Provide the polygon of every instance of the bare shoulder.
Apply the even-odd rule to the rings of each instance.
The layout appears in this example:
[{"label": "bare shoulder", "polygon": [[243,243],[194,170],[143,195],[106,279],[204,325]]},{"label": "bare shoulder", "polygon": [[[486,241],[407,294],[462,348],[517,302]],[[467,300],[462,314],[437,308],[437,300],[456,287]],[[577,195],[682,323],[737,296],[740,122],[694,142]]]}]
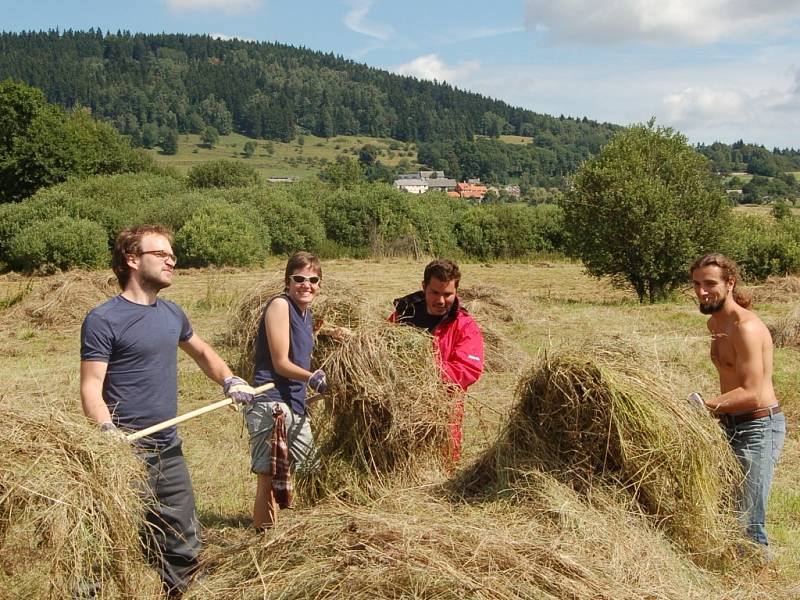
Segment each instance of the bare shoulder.
[{"label": "bare shoulder", "polygon": [[744,310],[739,314],[739,318],[736,323],[734,331],[738,335],[744,339],[754,339],[765,340],[772,339],[768,329],[761,319],[754,313],[748,310]]},{"label": "bare shoulder", "polygon": [[288,311],[289,307],[288,301],[285,297],[279,296],[270,301],[265,314],[269,316],[273,314],[279,315],[284,314],[288,315]]}]

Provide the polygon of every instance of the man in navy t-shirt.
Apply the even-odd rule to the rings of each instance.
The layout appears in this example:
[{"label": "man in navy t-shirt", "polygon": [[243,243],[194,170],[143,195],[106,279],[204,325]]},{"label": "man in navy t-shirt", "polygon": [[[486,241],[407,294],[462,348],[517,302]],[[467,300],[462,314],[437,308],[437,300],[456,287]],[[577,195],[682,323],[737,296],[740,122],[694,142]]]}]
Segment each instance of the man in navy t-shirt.
[{"label": "man in navy t-shirt", "polygon": [[[173,302],[156,298],[160,290],[171,285],[176,259],[171,248],[171,233],[161,226],[144,226],[122,231],[116,240],[112,262],[122,293],[92,310],[84,320],[81,331],[81,399],[84,413],[105,432],[136,431],[175,417],[177,412],[177,348],[186,351],[209,378],[222,385],[225,395],[239,402],[253,402],[253,390],[245,381],[235,376],[215,351],[194,332],[184,312]],[[148,509],[147,542],[168,594],[176,598],[184,592],[196,567],[201,545],[191,482],[181,450],[181,443],[174,426],[141,439],[136,445],[148,468],[149,484],[157,502]]]}]

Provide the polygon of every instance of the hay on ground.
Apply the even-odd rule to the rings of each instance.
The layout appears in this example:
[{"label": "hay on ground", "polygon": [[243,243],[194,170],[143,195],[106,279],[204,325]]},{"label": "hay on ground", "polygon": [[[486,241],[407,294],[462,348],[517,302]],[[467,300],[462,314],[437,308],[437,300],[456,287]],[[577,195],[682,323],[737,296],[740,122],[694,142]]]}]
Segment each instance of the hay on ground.
[{"label": "hay on ground", "polygon": [[102,435],[82,419],[43,410],[34,413],[0,408],[0,453],[0,569],[8,579],[3,586],[16,597],[70,598],[78,585],[96,582],[100,584],[103,598],[137,598],[157,597],[158,588],[146,571],[139,535],[144,516],[143,501],[134,486],[143,484],[144,469],[128,445]]},{"label": "hay on ground", "polygon": [[625,510],[608,497],[599,500],[600,510],[549,475],[542,474],[536,479],[537,501],[526,504],[491,501],[477,505],[451,504],[413,490],[385,490],[381,500],[364,507],[331,503],[295,515],[265,536],[242,534],[205,553],[208,577],[188,592],[187,600],[302,598],[330,599],[413,598],[504,600],[531,598],[546,600],[646,599],[681,600],[742,599],[754,597],[745,585],[724,585],[724,580],[695,567],[641,517]]},{"label": "hay on ground", "polygon": [[800,348],[800,308],[795,308],[773,323],[768,327],[772,336],[774,346],[778,348],[789,347]]},{"label": "hay on ground", "polygon": [[484,343],[484,366],[487,373],[517,372],[524,367],[529,357],[514,341],[492,326],[479,321]]},{"label": "hay on ground", "polygon": [[315,352],[315,359],[327,373],[330,389],[322,404],[314,412],[315,436],[320,458],[320,468],[298,479],[299,497],[315,499],[332,494],[353,498],[365,493],[368,497],[379,482],[388,478],[418,481],[422,474],[431,470],[440,472],[448,459],[449,421],[452,402],[448,389],[442,382],[434,354],[432,337],[414,328],[376,320],[357,327],[350,338],[341,343],[321,345]]},{"label": "hay on ground", "polygon": [[[222,342],[227,346],[234,349],[236,357],[234,365],[237,374],[252,381],[254,362],[254,344],[265,303],[272,297],[285,289],[283,279],[275,279],[258,285],[243,296],[229,316],[227,333]],[[337,279],[325,277],[322,287],[312,306],[316,326],[345,327],[352,329],[369,318],[361,296],[349,285]]]},{"label": "hay on ground", "polygon": [[505,299],[509,293],[492,286],[477,284],[471,286],[461,287],[458,291],[458,296],[462,306],[479,321],[500,321],[508,323],[515,321],[517,317],[517,309],[513,304]]},{"label": "hay on ground", "polygon": [[738,528],[732,508],[734,490],[741,476],[737,464],[716,422],[703,411],[694,410],[671,390],[668,384],[644,369],[634,356],[623,357],[614,353],[591,357],[563,352],[541,358],[517,383],[515,406],[506,427],[495,445],[463,473],[458,485],[468,493],[512,488],[520,470],[543,468],[586,494],[596,487],[612,486],[626,491],[635,506],[653,518],[679,544],[702,560],[714,560],[726,552],[737,536]]},{"label": "hay on ground", "polygon": [[30,323],[33,327],[50,328],[78,325],[90,310],[117,294],[119,290],[114,276],[104,272],[69,271],[44,279],[36,291],[28,294],[3,314],[3,323],[18,325],[22,322]]},{"label": "hay on ground", "polygon": [[800,292],[800,277],[796,276],[770,276],[762,284],[749,288],[754,303],[764,303],[795,302]]}]

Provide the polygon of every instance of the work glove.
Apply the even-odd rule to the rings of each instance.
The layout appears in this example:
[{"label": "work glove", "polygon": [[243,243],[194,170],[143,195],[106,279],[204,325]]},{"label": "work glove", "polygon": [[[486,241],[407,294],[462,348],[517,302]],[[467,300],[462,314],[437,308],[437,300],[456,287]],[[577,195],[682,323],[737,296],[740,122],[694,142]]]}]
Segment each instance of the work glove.
[{"label": "work glove", "polygon": [[235,376],[231,376],[224,379],[223,384],[223,390],[226,398],[231,398],[236,404],[249,404],[253,402],[255,397],[255,391],[246,381],[239,377]]},{"label": "work glove", "polygon": [[707,408],[704,401],[701,396],[698,392],[693,392],[687,397],[687,401],[694,407],[705,409]]},{"label": "work glove", "polygon": [[109,421],[105,421],[99,425],[99,430],[106,436],[110,439],[117,441],[128,443],[127,437],[125,433],[121,430],[116,427],[113,422]]},{"label": "work glove", "polygon": [[325,372],[321,368],[312,373],[308,381],[308,386],[313,390],[318,393],[324,393],[328,390],[328,386]]}]

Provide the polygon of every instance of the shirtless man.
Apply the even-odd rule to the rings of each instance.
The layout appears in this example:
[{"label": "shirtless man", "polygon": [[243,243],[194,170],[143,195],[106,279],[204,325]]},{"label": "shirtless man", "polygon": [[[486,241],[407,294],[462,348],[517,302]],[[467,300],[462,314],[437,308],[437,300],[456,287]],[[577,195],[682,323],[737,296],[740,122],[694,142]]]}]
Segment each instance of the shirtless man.
[{"label": "shirtless man", "polygon": [[785,438],[786,422],[773,389],[773,346],[770,332],[757,315],[749,310],[750,301],[736,290],[739,275],[736,263],[722,254],[708,254],[698,259],[691,267],[690,271],[701,313],[710,315],[707,325],[712,335],[711,358],[719,373],[720,395],[705,401],[705,405],[720,421],[726,432],[730,444],[745,473],[745,479],[740,498],[740,507],[748,536],[761,545],[768,546],[765,524],[767,501],[775,467],[779,459]]}]

